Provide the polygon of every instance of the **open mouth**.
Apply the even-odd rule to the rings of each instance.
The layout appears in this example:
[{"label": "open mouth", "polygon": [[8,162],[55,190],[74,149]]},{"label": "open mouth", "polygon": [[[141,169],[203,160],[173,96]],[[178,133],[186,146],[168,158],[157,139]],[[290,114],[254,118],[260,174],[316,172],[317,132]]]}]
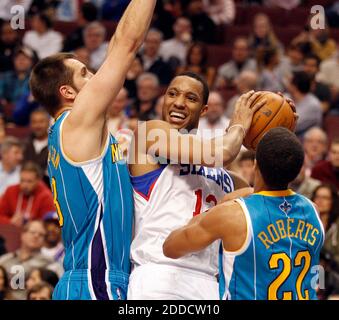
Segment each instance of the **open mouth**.
[{"label": "open mouth", "polygon": [[171,111],[169,114],[171,121],[175,123],[180,123],[184,121],[187,117],[187,115],[183,113],[174,111]]}]

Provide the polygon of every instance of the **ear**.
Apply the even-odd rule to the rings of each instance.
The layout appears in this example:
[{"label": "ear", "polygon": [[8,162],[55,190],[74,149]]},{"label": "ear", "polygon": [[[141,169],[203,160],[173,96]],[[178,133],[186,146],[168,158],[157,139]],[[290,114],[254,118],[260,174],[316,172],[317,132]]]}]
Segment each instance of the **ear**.
[{"label": "ear", "polygon": [[75,99],[77,95],[77,91],[70,86],[68,85],[64,85],[59,88],[59,92],[62,98],[64,98],[66,100],[75,100]]},{"label": "ear", "polygon": [[200,112],[200,117],[201,117],[205,116],[208,111],[208,105],[207,105],[203,106],[203,107]]}]

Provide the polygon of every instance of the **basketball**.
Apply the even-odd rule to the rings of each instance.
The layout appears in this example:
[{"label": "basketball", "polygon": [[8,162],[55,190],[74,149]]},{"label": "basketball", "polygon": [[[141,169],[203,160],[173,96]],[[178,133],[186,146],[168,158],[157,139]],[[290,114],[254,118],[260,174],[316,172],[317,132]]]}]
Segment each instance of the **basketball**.
[{"label": "basketball", "polygon": [[271,129],[277,127],[284,127],[292,131],[295,125],[295,121],[294,112],[292,108],[285,98],[277,94],[272,92],[264,91],[253,103],[257,103],[264,98],[268,101],[254,114],[251,126],[244,140],[244,146],[249,149],[255,151],[257,145],[265,133]]}]

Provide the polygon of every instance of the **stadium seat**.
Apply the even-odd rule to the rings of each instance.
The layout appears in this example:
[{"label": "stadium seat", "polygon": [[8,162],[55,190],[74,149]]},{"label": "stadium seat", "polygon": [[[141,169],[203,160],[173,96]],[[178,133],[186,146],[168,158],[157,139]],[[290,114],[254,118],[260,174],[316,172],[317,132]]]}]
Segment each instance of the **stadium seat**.
[{"label": "stadium seat", "polygon": [[338,132],[339,124],[339,115],[328,115],[324,120],[324,128],[328,135],[329,141],[332,141],[334,137],[335,138],[339,137],[339,130]]},{"label": "stadium seat", "polygon": [[12,136],[16,137],[20,139],[24,139],[28,137],[30,135],[31,131],[29,127],[7,127],[5,131],[7,136]]},{"label": "stadium seat", "polygon": [[5,242],[5,245],[7,252],[13,252],[17,250],[20,246],[21,228],[11,225],[0,225],[0,235],[4,238]]}]

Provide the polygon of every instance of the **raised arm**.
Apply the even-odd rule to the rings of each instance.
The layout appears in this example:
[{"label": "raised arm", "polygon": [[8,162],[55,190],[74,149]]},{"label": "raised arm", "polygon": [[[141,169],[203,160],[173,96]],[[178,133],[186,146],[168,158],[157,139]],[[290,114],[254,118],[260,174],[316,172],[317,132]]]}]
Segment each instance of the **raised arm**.
[{"label": "raised arm", "polygon": [[176,259],[190,253],[199,251],[205,248],[214,242],[215,240],[220,239],[223,241],[224,248],[228,251],[237,251],[243,246],[246,240],[247,230],[247,224],[245,216],[239,203],[235,201],[231,201],[216,206],[208,211],[195,217],[185,226],[172,232],[165,241],[163,245],[163,251],[165,256]]},{"label": "raised arm", "polygon": [[[132,0],[129,5],[119,23],[115,33],[110,42],[106,58],[102,65],[94,76],[89,80],[76,97],[71,114],[66,120],[64,126],[64,139],[66,143],[66,152],[72,154],[78,161],[85,160],[89,157],[95,156],[97,152],[96,146],[100,149],[105,142],[106,130],[104,125],[107,110],[111,105],[122,86],[127,72],[139,48],[143,41],[150,24],[156,2],[156,0]],[[74,147],[74,142],[78,141],[78,147]],[[73,151],[74,148],[80,150]]]}]

